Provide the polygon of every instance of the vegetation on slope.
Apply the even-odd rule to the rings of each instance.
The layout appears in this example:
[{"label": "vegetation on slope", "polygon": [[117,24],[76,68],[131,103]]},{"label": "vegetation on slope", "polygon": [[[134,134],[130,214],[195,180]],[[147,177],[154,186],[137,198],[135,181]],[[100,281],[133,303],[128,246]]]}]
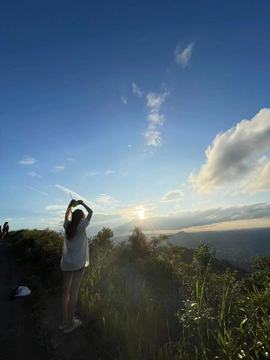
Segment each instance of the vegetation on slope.
[{"label": "vegetation on slope", "polygon": [[[105,359],[179,359],[183,360],[222,359],[268,359],[270,352],[270,256],[256,260],[254,272],[250,275],[245,274],[226,262],[217,260],[214,253],[211,253],[206,245],[201,245],[195,250],[169,245],[159,246],[165,241],[163,236],[154,238],[149,242],[139,229],[135,228],[127,243],[114,245],[112,241],[113,232],[106,227],[90,240],[90,265],[87,269],[80,291],[80,308],[86,323],[85,331],[93,337],[92,324],[96,322],[101,356]],[[61,274],[59,267],[63,238],[53,231],[24,230],[10,234],[10,238],[14,245],[14,250],[38,272],[48,277],[60,286]]]}]

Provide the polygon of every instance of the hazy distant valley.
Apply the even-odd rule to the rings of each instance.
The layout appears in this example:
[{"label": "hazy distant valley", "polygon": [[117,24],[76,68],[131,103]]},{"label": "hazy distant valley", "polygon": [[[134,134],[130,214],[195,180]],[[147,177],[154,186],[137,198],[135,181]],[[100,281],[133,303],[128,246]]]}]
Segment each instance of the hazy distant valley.
[{"label": "hazy distant valley", "polygon": [[[224,231],[210,231],[192,232],[180,231],[172,235],[168,235],[168,241],[163,241],[162,245],[164,245],[168,242],[173,245],[177,246],[181,246],[189,248],[196,248],[201,243],[205,243],[209,246],[211,250],[215,251],[218,258],[225,259],[236,265],[245,269],[250,270],[254,259],[259,256],[264,256],[270,254],[270,228],[264,228],[262,229],[228,230]],[[127,241],[129,236],[128,234],[124,235],[114,235],[114,241],[117,242]],[[149,239],[153,236],[157,236],[157,232],[153,233],[149,232],[147,235]]]}]

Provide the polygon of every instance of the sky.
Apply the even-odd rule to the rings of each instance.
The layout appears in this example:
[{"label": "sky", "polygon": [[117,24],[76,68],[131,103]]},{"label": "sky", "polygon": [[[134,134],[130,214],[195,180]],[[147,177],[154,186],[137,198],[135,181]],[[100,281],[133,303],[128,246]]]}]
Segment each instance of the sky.
[{"label": "sky", "polygon": [[51,1],[27,1],[8,1],[0,5],[0,63],[1,79],[0,96],[1,142],[0,146],[1,168],[1,197],[0,222],[9,221],[11,229],[30,228],[60,228],[66,207],[71,198],[83,198],[94,210],[92,225],[95,230],[102,226],[120,227],[128,221],[138,221],[142,225],[152,223],[154,230],[220,223],[238,223],[270,224],[270,5],[269,1],[153,1]]}]

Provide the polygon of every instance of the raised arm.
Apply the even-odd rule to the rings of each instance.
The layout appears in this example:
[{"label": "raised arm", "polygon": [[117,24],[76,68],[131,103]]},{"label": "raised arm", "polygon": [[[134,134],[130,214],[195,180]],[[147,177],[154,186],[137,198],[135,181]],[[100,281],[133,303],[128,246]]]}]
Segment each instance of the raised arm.
[{"label": "raised arm", "polygon": [[77,204],[79,204],[83,206],[85,206],[83,207],[87,210],[88,214],[86,218],[86,220],[90,221],[91,218],[93,213],[93,210],[81,200],[77,201]]},{"label": "raised arm", "polygon": [[69,216],[71,212],[71,208],[75,206],[76,206],[76,200],[71,200],[66,210],[65,215],[65,221],[68,221]]}]

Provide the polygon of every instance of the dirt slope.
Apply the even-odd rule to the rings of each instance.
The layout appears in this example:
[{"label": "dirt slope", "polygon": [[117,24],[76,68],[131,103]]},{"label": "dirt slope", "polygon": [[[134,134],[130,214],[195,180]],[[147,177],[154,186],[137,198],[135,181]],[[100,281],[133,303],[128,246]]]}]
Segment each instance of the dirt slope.
[{"label": "dirt slope", "polygon": [[[61,302],[59,289],[55,289],[44,283],[34,272],[30,265],[26,266],[21,263],[21,259],[13,257],[12,245],[8,243],[8,239],[3,239],[0,243],[0,319],[1,326],[0,333],[0,360],[27,360],[31,359],[38,360],[86,360],[105,359],[105,357],[97,355],[98,351],[95,347],[95,342],[96,334],[93,326],[86,327],[85,324],[70,334],[65,334],[57,328],[61,317]],[[30,296],[18,298],[10,301],[8,296],[11,290],[18,285],[25,285],[32,289],[32,293]],[[87,335],[86,330],[92,333]]]},{"label": "dirt slope", "polygon": [[26,360],[30,359],[41,360],[50,359],[50,357],[45,349],[40,342],[37,329],[36,318],[36,314],[34,308],[34,298],[30,296],[22,298],[17,298],[11,302],[8,298],[9,293],[13,287],[20,285],[28,285],[23,277],[20,273],[17,265],[13,257],[11,246],[7,243],[6,239],[0,241],[0,316],[0,360]]}]

